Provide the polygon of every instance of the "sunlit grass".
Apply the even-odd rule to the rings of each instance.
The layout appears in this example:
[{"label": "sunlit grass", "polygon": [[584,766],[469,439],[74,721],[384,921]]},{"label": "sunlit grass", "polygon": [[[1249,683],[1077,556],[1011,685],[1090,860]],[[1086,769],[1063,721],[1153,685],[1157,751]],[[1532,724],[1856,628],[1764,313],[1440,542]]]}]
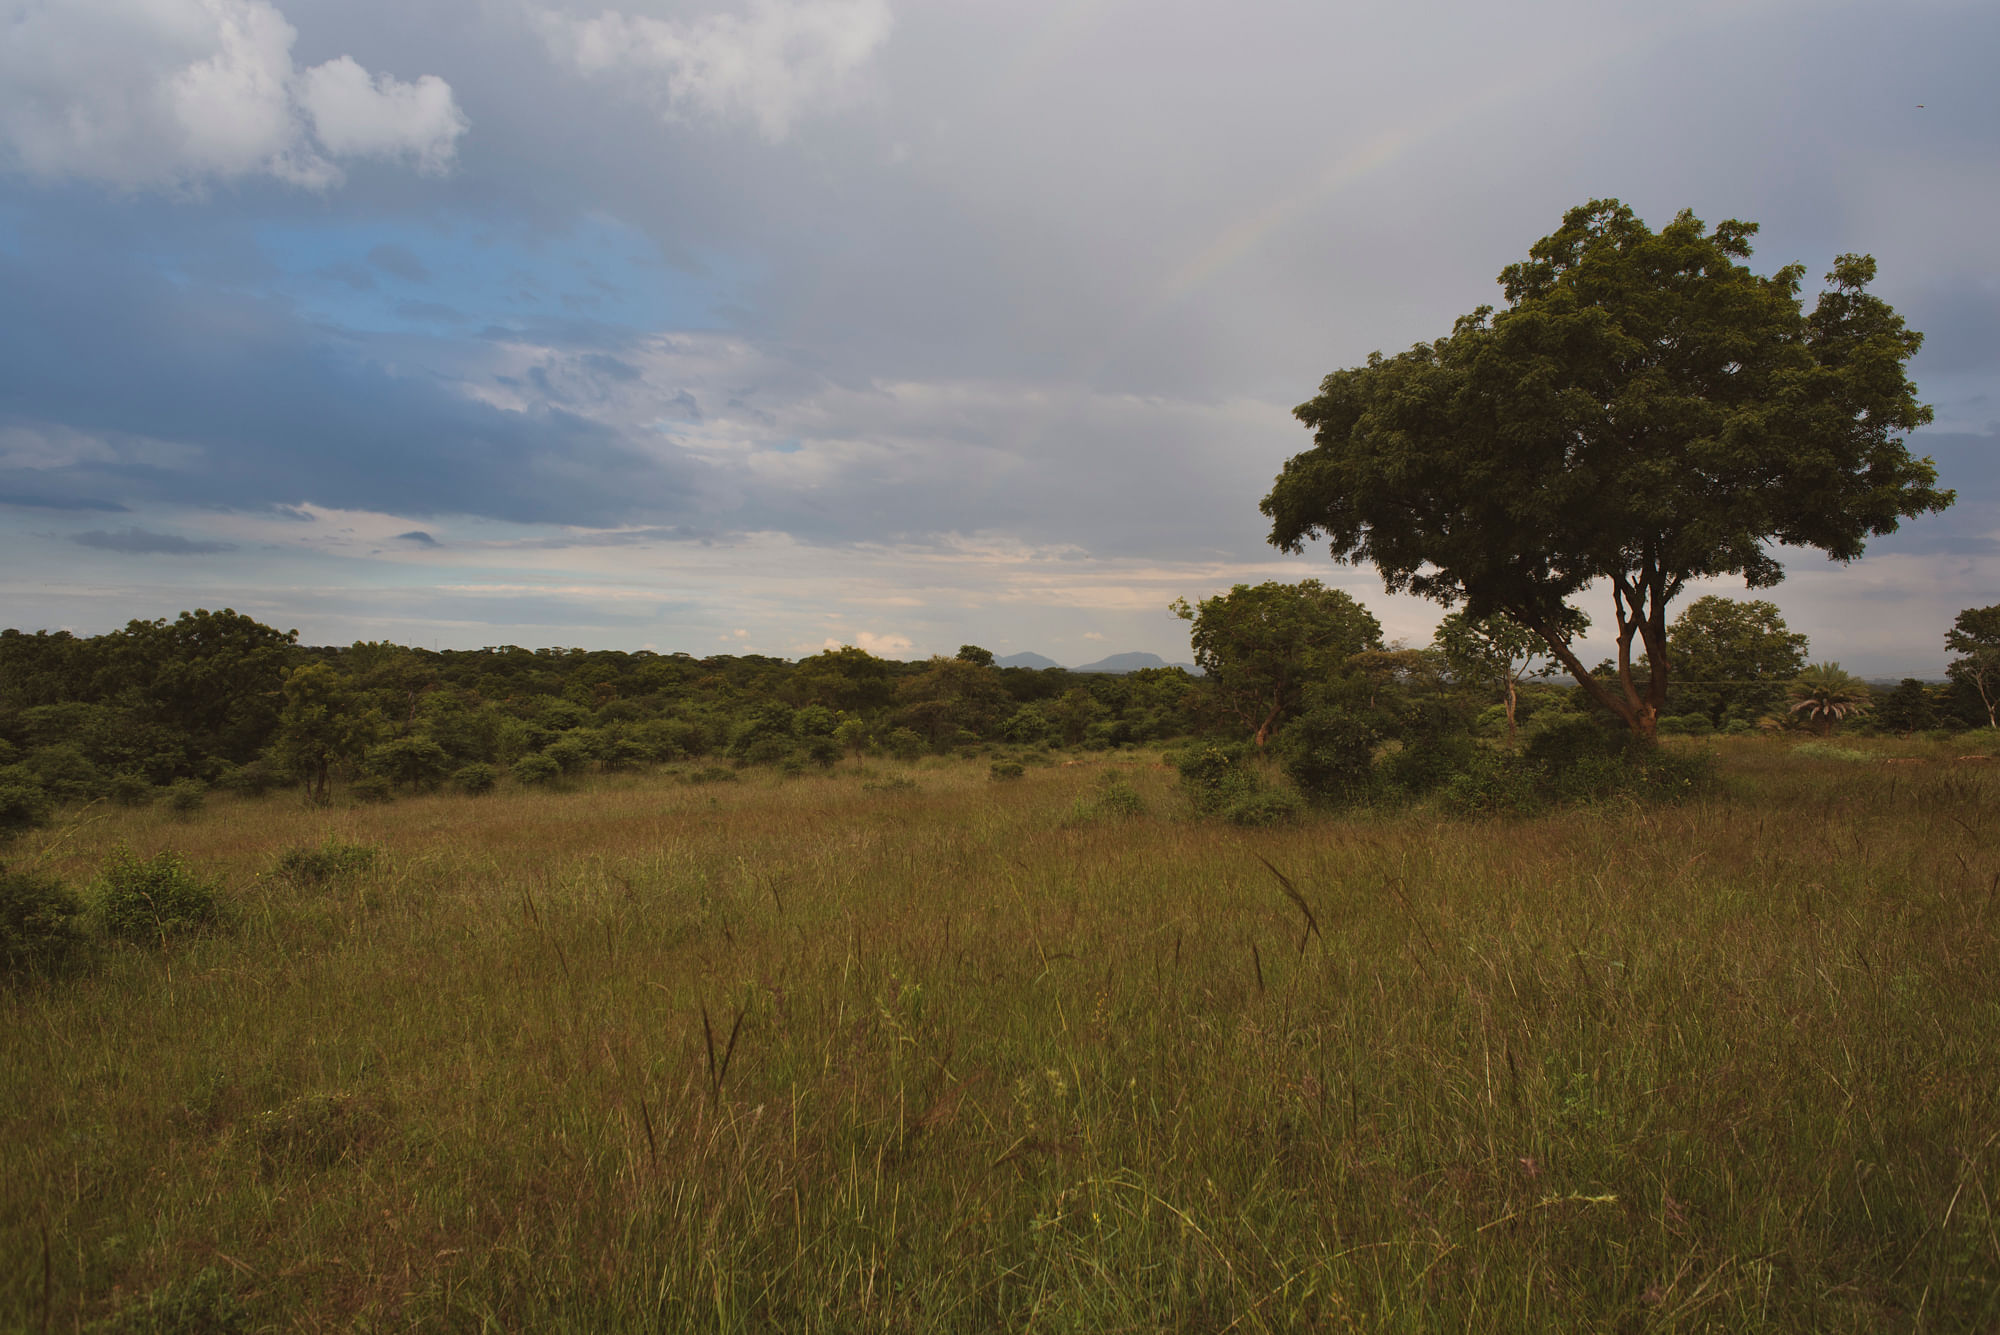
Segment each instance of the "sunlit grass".
[{"label": "sunlit grass", "polygon": [[[1187,822],[1166,769],[1133,755],[991,782],[986,763],[925,762],[895,791],[856,771],[695,786],[642,776],[605,778],[570,792],[428,797],[342,811],[219,799],[195,819],[103,808],[15,850],[81,885],[121,841],[142,856],[169,847],[224,881],[240,914],[231,934],[102,951],[94,972],[0,996],[0,1326],[66,1330],[215,1269],[253,1328],[683,1329],[1948,1330],[2000,1326],[2000,949],[2000,780],[1977,763],[1898,766],[1796,758],[1782,741],[1724,742],[1724,791],[1680,808],[1610,807],[1490,824],[1382,811],[1257,832]],[[331,839],[382,850],[370,867],[317,885],[269,874],[283,852]],[[1143,812],[1088,817],[1104,768],[1124,767]],[[1314,934],[1260,858],[1292,879],[1317,920]]]}]

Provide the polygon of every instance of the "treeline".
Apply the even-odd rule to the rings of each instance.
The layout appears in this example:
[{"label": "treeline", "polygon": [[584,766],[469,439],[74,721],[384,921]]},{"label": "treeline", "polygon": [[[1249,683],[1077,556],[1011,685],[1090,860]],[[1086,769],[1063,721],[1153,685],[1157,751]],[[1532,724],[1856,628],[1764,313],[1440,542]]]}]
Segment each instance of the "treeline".
[{"label": "treeline", "polygon": [[15,806],[103,798],[136,802],[177,785],[212,785],[254,791],[295,784],[319,800],[344,782],[366,797],[454,782],[476,791],[505,777],[540,784],[568,775],[688,762],[809,768],[873,751],[907,758],[985,743],[1101,749],[1169,740],[1201,725],[1200,680],[1172,667],[1112,675],[995,667],[989,652],[967,645],[954,657],[905,664],[844,646],[792,662],[770,656],[508,648],[436,651],[384,643],[307,648],[295,636],[228,609],[193,611],[90,638],[59,632],[0,631],[0,786]]},{"label": "treeline", "polygon": [[[1188,609],[1203,677],[1166,667],[1119,675],[997,667],[987,650],[965,645],[956,656],[898,663],[846,646],[803,658],[504,647],[437,651],[378,642],[319,648],[232,610],[196,610],[88,638],[62,632],[0,631],[0,832],[34,823],[58,803],[104,799],[140,804],[165,792],[188,802],[210,785],[259,792],[290,785],[323,802],[341,785],[362,799],[454,783],[468,790],[660,765],[692,765],[697,773],[757,765],[806,770],[873,753],[908,758],[981,746],[1104,749],[1188,739],[1273,737],[1335,707],[1379,749],[1427,745],[1444,736],[1496,740],[1594,712],[1582,692],[1541,675],[1530,654],[1495,631],[1448,617],[1433,648],[1385,648],[1375,619],[1346,595],[1308,582],[1240,588]],[[1762,726],[1826,726],[1826,714],[1792,712],[1807,648],[1768,604],[1707,597],[1693,604],[1673,628],[1680,676],[1662,732],[1740,731]],[[1965,675],[1945,685],[1908,681],[1835,721],[1898,732],[1987,725],[1987,702]]]}]

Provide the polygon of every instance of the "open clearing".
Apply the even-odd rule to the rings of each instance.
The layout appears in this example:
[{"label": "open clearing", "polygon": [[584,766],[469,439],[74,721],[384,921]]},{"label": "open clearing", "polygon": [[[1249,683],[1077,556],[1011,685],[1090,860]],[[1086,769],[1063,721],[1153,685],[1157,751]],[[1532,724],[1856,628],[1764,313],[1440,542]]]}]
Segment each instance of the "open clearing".
[{"label": "open clearing", "polygon": [[[315,812],[291,797],[217,801],[193,819],[98,808],[13,850],[83,886],[114,845],[177,850],[224,882],[239,918],[225,934],[102,950],[89,973],[0,993],[0,1328],[67,1331],[108,1317],[274,1329],[1969,1331],[2000,1324],[2000,766],[1860,763],[1794,756],[1779,740],[1722,741],[1722,791],[1679,807],[1603,806],[1510,823],[1366,812],[1265,831],[1193,823],[1155,758],[1127,753],[993,783],[982,760],[696,785],[661,777],[605,777],[571,792],[417,797],[386,806]],[[283,852],[332,840],[379,849],[372,865],[315,882],[271,872]],[[1124,771],[1143,811],[1095,801],[1108,770]]]}]

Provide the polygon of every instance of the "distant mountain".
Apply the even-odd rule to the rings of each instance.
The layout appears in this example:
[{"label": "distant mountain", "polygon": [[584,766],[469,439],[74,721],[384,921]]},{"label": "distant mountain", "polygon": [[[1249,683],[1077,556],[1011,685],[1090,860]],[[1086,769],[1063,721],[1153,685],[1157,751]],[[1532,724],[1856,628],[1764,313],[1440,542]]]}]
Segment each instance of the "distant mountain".
[{"label": "distant mountain", "polygon": [[1149,668],[1160,668],[1178,666],[1190,672],[1194,670],[1189,664],[1171,664],[1157,655],[1149,652],[1129,652],[1112,655],[1103,659],[1070,669],[1079,673],[1123,674]]},{"label": "distant mountain", "polygon": [[1039,670],[1062,667],[1056,661],[1039,654],[1031,652],[1023,652],[994,659],[994,666],[1005,668],[1029,668]]}]

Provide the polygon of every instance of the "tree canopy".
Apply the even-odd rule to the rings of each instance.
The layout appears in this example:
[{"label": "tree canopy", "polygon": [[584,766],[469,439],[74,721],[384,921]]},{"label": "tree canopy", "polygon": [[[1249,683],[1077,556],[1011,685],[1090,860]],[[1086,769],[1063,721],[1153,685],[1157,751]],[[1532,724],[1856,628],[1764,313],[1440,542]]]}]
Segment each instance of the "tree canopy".
[{"label": "tree canopy", "polygon": [[1787,686],[1805,667],[1809,638],[1789,630],[1778,608],[1772,602],[1707,595],[1689,604],[1669,627],[1668,646],[1678,678],[1672,689],[1672,712],[1705,715],[1716,728],[1733,718],[1750,721],[1782,710]]},{"label": "tree canopy", "polygon": [[1175,614],[1192,623],[1191,640],[1194,657],[1223,707],[1252,729],[1260,747],[1287,714],[1298,708],[1306,684],[1339,668],[1353,654],[1382,647],[1380,622],[1350,595],[1309,578],[1296,584],[1268,582],[1254,586],[1241,585],[1191,606],[1183,598],[1171,605]]},{"label": "tree canopy", "polygon": [[2000,603],[1984,608],[1962,610],[1955,619],[1953,628],[1945,636],[1946,647],[1963,656],[1949,666],[1950,677],[1972,687],[1987,712],[1989,727],[2000,726],[2000,718],[1996,718],[1996,707],[2000,707]]},{"label": "tree canopy", "polygon": [[[1802,265],[1759,276],[1745,264],[1756,225],[1731,219],[1709,229],[1689,211],[1655,233],[1617,200],[1597,200],[1569,211],[1561,227],[1499,276],[1507,307],[1475,309],[1443,339],[1333,373],[1294,415],[1314,431],[1314,447],[1288,461],[1263,505],[1274,545],[1291,552],[1324,537],[1337,561],[1374,564],[1389,588],[1464,607],[1476,621],[1498,613],[1537,633],[1582,687],[1639,733],[1651,736],[1667,692],[1670,664],[1666,610],[1690,580],[1735,575],[1756,589],[1783,578],[1773,544],[1814,548],[1843,563],[1861,555],[1867,538],[1951,503],[1929,460],[1911,457],[1903,437],[1931,419],[1904,370],[1922,342],[1889,305],[1866,291],[1876,266],[1868,255],[1840,255],[1811,311],[1801,304]],[[1582,617],[1573,600],[1600,580],[1611,590],[1619,670],[1611,683],[1596,680],[1571,648]]]}]

